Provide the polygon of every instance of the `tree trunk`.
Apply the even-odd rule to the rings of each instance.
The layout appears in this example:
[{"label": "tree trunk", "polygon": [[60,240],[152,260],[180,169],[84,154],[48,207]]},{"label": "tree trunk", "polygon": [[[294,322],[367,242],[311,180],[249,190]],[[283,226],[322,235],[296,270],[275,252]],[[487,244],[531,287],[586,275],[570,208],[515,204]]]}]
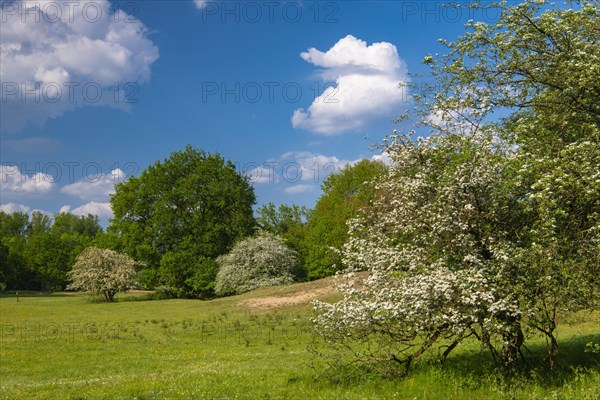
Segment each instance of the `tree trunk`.
[{"label": "tree trunk", "polygon": [[508,333],[504,335],[504,339],[506,343],[503,347],[502,352],[502,368],[507,371],[513,369],[518,359],[519,354],[522,346],[524,342],[524,335],[520,323],[515,323],[515,332]]}]

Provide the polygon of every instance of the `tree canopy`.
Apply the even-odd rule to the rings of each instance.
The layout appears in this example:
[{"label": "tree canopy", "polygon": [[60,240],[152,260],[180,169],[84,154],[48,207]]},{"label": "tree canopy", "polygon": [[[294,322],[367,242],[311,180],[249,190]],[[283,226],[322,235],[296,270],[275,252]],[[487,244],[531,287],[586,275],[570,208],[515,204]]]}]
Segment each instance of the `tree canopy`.
[{"label": "tree canopy", "polygon": [[251,234],[255,226],[252,208],[255,202],[255,195],[247,178],[236,171],[234,164],[226,160],[217,153],[212,154],[188,145],[184,150],[174,152],[164,161],[155,163],[144,170],[139,177],[133,177],[116,185],[116,189],[111,201],[114,217],[108,231],[118,237],[124,251],[135,259],[145,263],[146,267],[142,274],[148,286],[164,285],[179,288],[186,295],[203,296],[212,294],[217,267],[214,259],[230,250],[235,241]]},{"label": "tree canopy", "polygon": [[11,290],[19,289],[34,290],[63,290],[68,282],[67,275],[75,260],[76,256],[96,238],[102,231],[97,215],[79,216],[67,213],[56,214],[53,218],[38,211],[34,211],[31,215],[18,212],[8,214],[0,211],[0,245],[5,256],[0,264],[0,280]]},{"label": "tree canopy", "polygon": [[322,195],[311,214],[304,242],[304,249],[305,253],[304,264],[310,279],[320,278],[331,275],[342,268],[342,261],[338,253],[334,249],[340,250],[347,237],[347,221],[356,215],[361,208],[368,206],[375,193],[375,181],[386,171],[386,166],[382,162],[363,160],[354,165],[348,166],[337,173],[329,175],[322,185]]}]

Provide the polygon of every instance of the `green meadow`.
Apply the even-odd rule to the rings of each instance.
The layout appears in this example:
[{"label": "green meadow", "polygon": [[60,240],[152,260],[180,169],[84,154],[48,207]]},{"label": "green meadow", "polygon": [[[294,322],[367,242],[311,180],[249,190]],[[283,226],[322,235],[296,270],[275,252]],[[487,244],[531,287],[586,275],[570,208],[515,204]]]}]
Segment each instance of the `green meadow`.
[{"label": "green meadow", "polygon": [[[261,289],[243,295],[209,301],[172,299],[147,301],[149,294],[139,293],[120,295],[116,304],[101,303],[80,294],[21,293],[18,301],[13,293],[0,297],[1,344],[0,359],[0,398],[5,399],[303,399],[354,399],[377,398],[420,399],[496,399],[505,398],[528,399],[600,399],[600,355],[584,351],[587,342],[600,342],[599,313],[583,313],[565,318],[559,329],[561,364],[553,371],[524,368],[512,377],[502,378],[495,372],[486,354],[480,352],[477,344],[471,343],[457,349],[442,367],[432,355],[416,365],[408,377],[385,378],[363,370],[330,371],[307,349],[320,343],[311,330],[312,309],[308,301],[314,297],[332,301],[335,297],[329,288],[331,279],[315,282]],[[529,357],[543,357],[541,340],[528,343]]]}]

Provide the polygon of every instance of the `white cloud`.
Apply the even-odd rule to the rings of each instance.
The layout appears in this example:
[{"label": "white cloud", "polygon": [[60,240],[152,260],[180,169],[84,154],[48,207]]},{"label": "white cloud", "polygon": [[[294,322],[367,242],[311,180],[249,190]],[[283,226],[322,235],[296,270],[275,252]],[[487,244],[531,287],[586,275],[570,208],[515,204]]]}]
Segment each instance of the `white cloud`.
[{"label": "white cloud", "polygon": [[51,218],[54,217],[52,213],[45,210],[37,209],[32,209],[28,206],[22,204],[10,203],[0,204],[0,211],[10,214],[16,212],[21,212],[26,213],[30,215],[35,212],[39,212]]},{"label": "white cloud", "polygon": [[[352,166],[363,159],[349,160],[343,159],[336,156],[329,156],[317,153],[306,151],[291,151],[283,154],[279,157],[274,159],[270,159],[261,166],[253,165],[253,168],[248,170],[245,174],[250,178],[250,182],[256,184],[279,183],[283,182],[294,185],[283,190],[289,194],[296,194],[308,191],[312,191],[314,187],[305,183],[311,183],[318,184],[325,180],[330,173],[337,173],[348,166]],[[380,161],[388,165],[392,162],[386,153],[378,155],[371,156],[372,160]]]},{"label": "white cloud", "polygon": [[302,184],[298,184],[284,189],[285,194],[299,194],[309,192],[315,189],[313,185]]},{"label": "white cloud", "polygon": [[195,6],[199,9],[204,9],[207,5],[209,1],[207,0],[194,0],[194,2]]},{"label": "white cloud", "polygon": [[43,194],[52,190],[55,184],[52,176],[41,172],[37,172],[31,175],[23,174],[17,165],[0,165],[0,190],[3,195]]},{"label": "white cloud", "polygon": [[20,212],[29,213],[30,209],[31,208],[25,205],[12,203],[6,203],[8,204],[4,204],[0,205],[0,211],[2,211],[8,214],[11,214],[15,212]]},{"label": "white cloud", "polygon": [[296,183],[302,181],[311,181],[318,183],[331,173],[337,172],[349,164],[357,162],[341,159],[335,156],[328,156],[311,152],[303,151],[301,152],[287,152],[283,154],[278,158],[269,160],[262,165],[256,166],[258,164],[248,165],[249,170],[244,173],[249,177],[251,183],[257,184],[278,183],[282,180],[289,183]]},{"label": "white cloud", "polygon": [[338,172],[346,166],[353,164],[357,161],[344,160],[334,156],[326,156],[321,154],[309,152],[288,152],[281,155],[282,172],[285,180],[294,182],[299,180],[306,181],[312,181],[316,183],[321,182],[328,174]]},{"label": "white cloud", "polygon": [[60,208],[59,213],[70,213],[71,211],[71,206],[67,205],[65,205]]},{"label": "white cloud", "polygon": [[364,130],[374,121],[398,116],[403,103],[406,103],[407,95],[405,88],[401,88],[400,84],[408,81],[406,64],[399,58],[395,45],[386,42],[374,43],[368,47],[366,42],[349,35],[335,43],[326,53],[313,48],[300,54],[304,60],[323,69],[320,76],[326,81],[334,81],[336,86],[330,86],[318,97],[313,102],[307,110],[297,108],[292,117],[292,127],[308,130],[325,135],[333,135],[347,132]]},{"label": "white cloud", "polygon": [[91,177],[66,185],[60,189],[62,193],[78,197],[84,200],[106,201],[110,194],[114,193],[114,184],[125,180],[125,173],[119,168],[112,170],[110,174],[105,174],[98,177]]},{"label": "white cloud", "polygon": [[388,153],[387,152],[383,152],[382,154],[377,155],[373,155],[370,160],[382,162],[384,164],[388,166],[390,166],[393,162]]},{"label": "white cloud", "polygon": [[275,168],[271,168],[267,166],[260,166],[250,170],[245,173],[249,177],[250,183],[257,184],[275,183],[279,182],[279,175],[275,172]]},{"label": "white cloud", "polygon": [[[73,215],[81,215],[86,216],[89,214],[96,215],[99,217],[112,217],[113,215],[112,209],[109,203],[105,203],[93,201],[85,204],[70,211]],[[70,206],[62,206],[61,210],[65,208]]]},{"label": "white cloud", "polygon": [[77,2],[36,1],[0,1],[0,17],[2,21],[2,42],[0,47],[2,92],[2,103],[0,130],[19,131],[30,124],[41,125],[49,118],[56,118],[68,111],[85,106],[108,106],[127,109],[131,86],[124,86],[149,79],[151,66],[158,58],[158,48],[148,39],[146,27],[136,18],[120,10],[112,11],[109,0],[84,0]]}]

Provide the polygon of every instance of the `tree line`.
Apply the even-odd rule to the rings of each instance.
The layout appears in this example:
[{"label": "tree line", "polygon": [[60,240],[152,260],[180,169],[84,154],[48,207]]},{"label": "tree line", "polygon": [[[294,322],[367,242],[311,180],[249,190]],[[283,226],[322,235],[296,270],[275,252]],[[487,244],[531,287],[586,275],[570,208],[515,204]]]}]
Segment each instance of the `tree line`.
[{"label": "tree line", "polygon": [[108,249],[127,255],[136,262],[136,281],[141,288],[153,289],[158,287],[176,297],[213,298],[219,265],[216,260],[231,251],[236,243],[261,232],[276,236],[284,246],[295,252],[299,264],[292,271],[294,280],[316,279],[331,275],[343,267],[338,253],[346,237],[346,221],[372,199],[374,191],[372,181],[387,168],[381,162],[363,160],[329,176],[322,184],[323,194],[314,209],[293,205],[268,203],[254,210],[256,199],[248,177],[241,175],[230,162],[217,153],[211,154],[190,145],[145,169],[139,176],[117,184],[110,200],[114,215],[105,232],[94,215],[78,216],[61,212],[52,218],[38,211],[31,214],[0,212],[0,280],[8,290],[32,290],[55,291],[64,290],[70,282],[70,273],[79,254],[88,247]]},{"label": "tree line", "polygon": [[0,282],[7,289],[18,289],[52,291],[63,290],[69,282],[67,275],[78,254],[95,240],[103,232],[96,215],[78,216],[68,213],[58,213],[52,218],[38,211],[34,211],[31,215],[21,212],[7,213],[0,211]]}]

